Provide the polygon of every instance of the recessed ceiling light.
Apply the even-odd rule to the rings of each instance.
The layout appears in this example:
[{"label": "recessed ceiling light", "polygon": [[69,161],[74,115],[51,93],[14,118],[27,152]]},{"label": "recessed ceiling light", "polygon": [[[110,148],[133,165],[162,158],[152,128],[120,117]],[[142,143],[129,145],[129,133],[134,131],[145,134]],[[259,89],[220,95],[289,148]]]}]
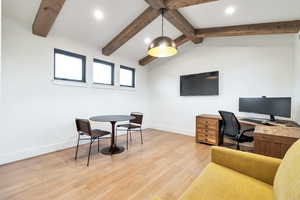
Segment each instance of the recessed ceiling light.
[{"label": "recessed ceiling light", "polygon": [[226,15],[233,15],[234,14],[236,10],[235,7],[231,6],[230,6],[228,7],[227,7],[225,11]]},{"label": "recessed ceiling light", "polygon": [[144,39],[144,41],[148,46],[151,42],[151,39],[147,37],[147,38]]},{"label": "recessed ceiling light", "polygon": [[95,10],[94,13],[94,17],[98,20],[104,19],[103,18],[104,16],[102,11],[98,10]]}]

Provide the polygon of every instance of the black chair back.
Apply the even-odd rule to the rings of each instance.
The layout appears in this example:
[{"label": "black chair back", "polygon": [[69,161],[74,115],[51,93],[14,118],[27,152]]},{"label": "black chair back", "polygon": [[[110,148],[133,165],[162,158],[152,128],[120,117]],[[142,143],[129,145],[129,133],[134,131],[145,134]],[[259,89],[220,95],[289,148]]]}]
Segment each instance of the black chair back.
[{"label": "black chair back", "polygon": [[130,115],[135,117],[135,119],[130,120],[130,123],[134,123],[137,124],[142,125],[143,117],[143,113],[136,112],[132,112],[134,113],[130,113],[132,114]]},{"label": "black chair back", "polygon": [[83,134],[89,136],[91,136],[91,128],[89,120],[83,119],[75,119],[77,129],[78,133]]},{"label": "black chair back", "polygon": [[231,137],[237,137],[240,133],[241,126],[238,120],[234,114],[235,113],[224,111],[219,111],[220,114],[223,120],[222,125],[222,134]]}]

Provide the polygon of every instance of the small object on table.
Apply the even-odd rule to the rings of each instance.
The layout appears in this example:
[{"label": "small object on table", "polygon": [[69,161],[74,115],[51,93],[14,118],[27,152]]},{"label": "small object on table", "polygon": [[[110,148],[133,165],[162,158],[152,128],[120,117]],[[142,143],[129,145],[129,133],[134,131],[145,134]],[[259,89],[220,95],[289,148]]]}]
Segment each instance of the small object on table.
[{"label": "small object on table", "polygon": [[111,145],[108,147],[102,149],[101,152],[103,154],[108,155],[117,154],[122,152],[126,149],[125,148],[121,146],[117,146],[115,142],[115,128],[116,122],[121,121],[129,121],[133,119],[135,119],[135,117],[128,115],[103,115],[101,116],[95,116],[90,118],[90,121],[99,122],[110,122],[112,126],[111,139]]}]

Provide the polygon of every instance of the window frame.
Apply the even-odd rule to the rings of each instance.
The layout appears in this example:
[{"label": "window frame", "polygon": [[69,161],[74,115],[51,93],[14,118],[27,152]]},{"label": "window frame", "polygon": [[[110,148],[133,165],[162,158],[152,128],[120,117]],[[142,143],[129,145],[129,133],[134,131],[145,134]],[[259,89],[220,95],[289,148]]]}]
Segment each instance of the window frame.
[{"label": "window frame", "polygon": [[[86,83],[86,56],[79,54],[71,52],[56,48],[54,48],[54,72],[53,76],[54,80],[67,81],[77,82]],[[82,60],[82,75],[81,80],[70,79],[66,78],[60,78],[56,77],[56,55],[57,53],[60,54],[71,57],[78,58]]]},{"label": "window frame", "polygon": [[[93,84],[100,85],[114,86],[115,84],[115,64],[111,62],[106,61],[94,58],[93,60],[93,64],[96,63],[108,65],[110,65],[111,69],[111,84],[102,83],[94,82],[93,78],[92,76],[92,80]],[[94,64],[93,66],[93,76],[94,74]]]},{"label": "window frame", "polygon": [[[132,81],[133,85],[132,86],[126,85],[121,85],[121,82],[120,85],[122,87],[135,88],[136,84],[135,83],[135,70],[137,69],[129,67],[122,65],[120,65],[120,70],[123,69],[132,71]],[[121,73],[119,77],[120,79],[121,81]]]}]

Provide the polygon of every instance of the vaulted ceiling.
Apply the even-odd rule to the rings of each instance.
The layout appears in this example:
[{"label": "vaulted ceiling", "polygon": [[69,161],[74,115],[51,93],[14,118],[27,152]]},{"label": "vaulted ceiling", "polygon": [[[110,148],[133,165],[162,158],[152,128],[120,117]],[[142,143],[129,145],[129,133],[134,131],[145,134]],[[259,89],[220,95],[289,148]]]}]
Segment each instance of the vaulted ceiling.
[{"label": "vaulted ceiling", "polygon": [[[49,34],[51,36],[62,36],[88,43],[99,48],[99,52],[104,47],[119,33],[150,5],[143,0],[132,0],[128,1],[120,0],[90,0],[86,1],[80,0],[66,0],[66,1]],[[204,28],[245,24],[285,21],[300,19],[300,0],[290,0],[286,1],[278,0],[253,0],[249,1],[245,0],[220,0],[208,3],[177,9],[190,23],[194,28]],[[138,61],[146,55],[147,46],[144,41],[145,38],[153,39],[160,35],[160,18],[157,18],[126,43],[113,53],[118,54]],[[41,0],[28,0],[24,1],[16,0],[2,0],[2,7],[3,15],[12,18],[25,25],[31,27],[40,5]],[[182,37],[182,33],[175,28],[174,26],[167,22],[166,27],[167,35],[177,40],[178,44],[184,43],[186,39]],[[95,19],[93,14],[96,9],[101,10],[104,15],[103,19],[99,21]],[[232,15],[225,15],[224,10],[229,6],[234,6],[237,11]]]}]

